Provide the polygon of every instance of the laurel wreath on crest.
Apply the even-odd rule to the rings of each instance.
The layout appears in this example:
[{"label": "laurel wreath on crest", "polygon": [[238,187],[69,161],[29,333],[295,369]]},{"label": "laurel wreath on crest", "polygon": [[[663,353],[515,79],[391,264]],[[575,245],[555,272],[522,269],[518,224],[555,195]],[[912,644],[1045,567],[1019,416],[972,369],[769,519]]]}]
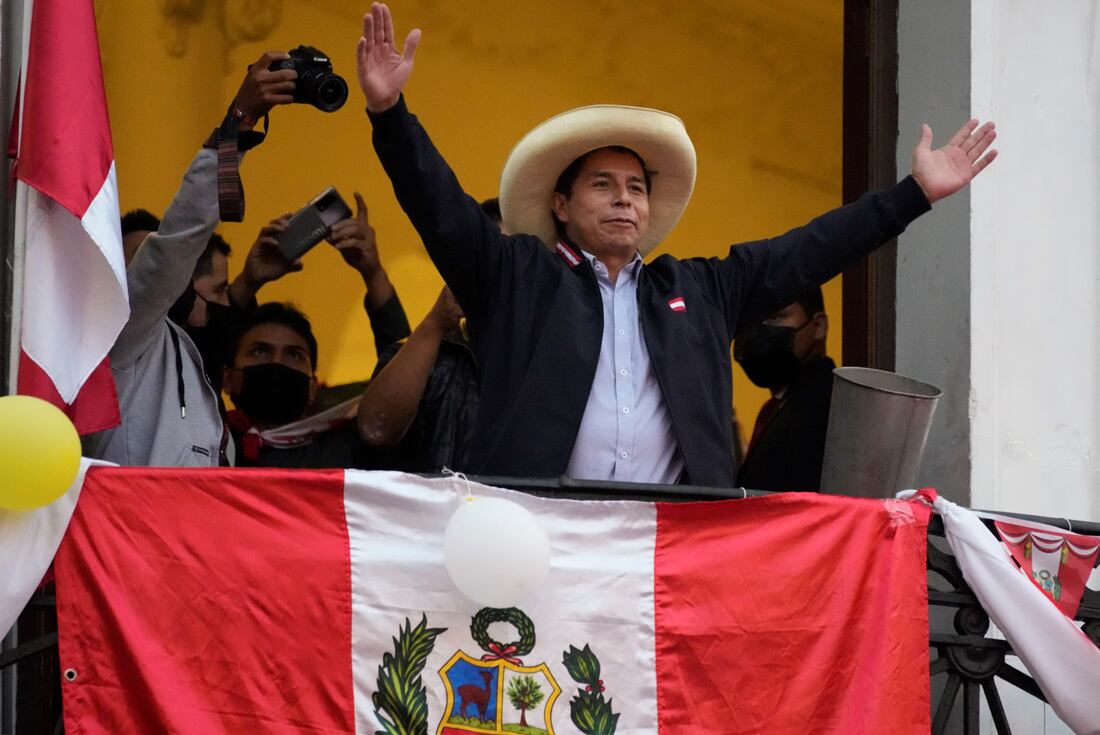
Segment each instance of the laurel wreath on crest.
[{"label": "laurel wreath on crest", "polygon": [[[394,645],[393,653],[386,652],[378,669],[377,690],[372,694],[373,711],[385,730],[377,730],[375,735],[425,735],[427,731],[427,693],[420,676],[437,637],[444,632],[446,628],[428,628],[425,614],[414,628],[407,617],[404,628],[400,627],[398,637],[393,639]],[[389,719],[383,716],[384,711]]]},{"label": "laurel wreath on crest", "polygon": [[[495,608],[484,608],[473,616],[470,628],[471,636],[486,654],[482,659],[487,661],[501,659],[518,665],[522,663],[518,657],[527,655],[534,649],[536,639],[534,622],[518,608],[512,607],[503,609]],[[519,636],[518,640],[503,644],[493,639],[488,632],[488,626],[496,622],[505,622],[511,624],[516,630]]]},{"label": "laurel wreath on crest", "polygon": [[601,675],[600,662],[587,643],[582,650],[572,645],[563,654],[563,663],[572,679],[581,686],[570,703],[570,716],[575,726],[585,735],[611,735],[615,733],[620,714],[613,711],[612,699],[604,697],[605,687]]}]

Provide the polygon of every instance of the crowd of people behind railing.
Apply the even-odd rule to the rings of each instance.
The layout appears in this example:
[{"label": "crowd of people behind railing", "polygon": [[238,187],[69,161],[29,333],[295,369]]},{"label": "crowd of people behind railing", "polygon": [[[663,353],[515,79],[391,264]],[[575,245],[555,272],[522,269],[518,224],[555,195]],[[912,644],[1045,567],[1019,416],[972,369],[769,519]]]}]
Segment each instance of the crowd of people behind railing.
[{"label": "crowd of people behind railing", "polygon": [[[139,209],[122,218],[131,314],[109,356],[121,408],[121,426],[85,437],[85,454],[125,465],[323,467],[439,471],[445,468],[479,474],[806,490],[818,489],[833,365],[823,351],[828,325],[819,285],[905,228],[936,201],[961,189],[995,157],[993,124],[970,120],[942,148],[932,149],[927,125],[914,152],[912,176],[775,238],[736,245],[723,258],[641,260],[671,232],[690,199],[695,179],[695,150],[680,119],[661,111],[606,104],[564,112],[531,130],[512,150],[502,172],[499,198],[479,203],[468,196],[403,100],[421,31],[411,31],[399,52],[388,7],[375,3],[365,17],[357,49],[357,75],[373,130],[373,144],[396,195],[448,287],[413,331],[381,258],[363,198],[355,193],[355,210],[319,232],[363,278],[365,308],[380,360],[362,395],[317,411],[317,342],[306,316],[288,303],[257,303],[263,286],[301,268],[299,253],[284,246],[302,224],[287,212],[261,228],[236,279],[228,281],[230,247],[214,229],[242,209],[239,154],[263,142],[254,126],[276,106],[296,101],[297,72],[284,53],[268,52],[250,67],[225,117],[192,161],[162,219]],[[730,346],[751,381],[770,390],[741,463],[733,421]]]}]

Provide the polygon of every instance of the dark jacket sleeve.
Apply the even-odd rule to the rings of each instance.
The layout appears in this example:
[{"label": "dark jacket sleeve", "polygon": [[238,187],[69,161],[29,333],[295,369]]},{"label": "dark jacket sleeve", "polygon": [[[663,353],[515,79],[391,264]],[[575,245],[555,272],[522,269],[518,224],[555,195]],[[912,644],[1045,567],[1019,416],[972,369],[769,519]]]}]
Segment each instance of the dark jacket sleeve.
[{"label": "dark jacket sleeve", "polygon": [[732,246],[727,257],[685,261],[703,288],[725,314],[730,335],[734,335],[794,301],[809,288],[823,283],[863,256],[902,232],[913,220],[931,208],[919,186],[911,176],[882,192],[868,193],[856,201],[823,214],[805,225],[773,238]]},{"label": "dark jacket sleeve", "polygon": [[398,353],[405,343],[404,339],[382,346],[378,347],[378,359],[375,367],[372,373],[371,380],[375,378]]},{"label": "dark jacket sleeve", "polygon": [[391,298],[374,310],[370,309],[364,297],[364,307],[370,321],[375,343],[376,353],[380,358],[389,346],[399,342],[409,337],[411,333],[409,322],[396,292]]},{"label": "dark jacket sleeve", "polygon": [[377,155],[392,183],[397,200],[420,235],[431,258],[468,317],[475,321],[482,320],[495,302],[499,308],[501,298],[507,298],[507,289],[519,288],[514,276],[534,278],[540,263],[545,263],[547,253],[537,238],[526,236],[509,237],[502,234],[496,224],[483,213],[478,202],[465,193],[456,177],[415,117],[408,111],[403,96],[393,107],[381,113],[369,115],[373,128],[373,142]]}]

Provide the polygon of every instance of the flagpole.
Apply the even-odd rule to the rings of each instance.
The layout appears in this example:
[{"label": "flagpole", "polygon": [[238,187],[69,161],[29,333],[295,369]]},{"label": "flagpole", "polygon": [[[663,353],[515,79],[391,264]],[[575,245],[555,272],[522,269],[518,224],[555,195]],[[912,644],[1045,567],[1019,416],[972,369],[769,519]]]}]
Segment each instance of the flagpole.
[{"label": "flagpole", "polygon": [[[26,234],[27,187],[20,182],[15,182],[15,203],[10,256],[11,282],[9,310],[10,316],[6,372],[6,393],[13,394],[17,392],[19,359],[21,352],[21,335]],[[22,0],[22,18],[12,18],[21,22],[21,39],[18,49],[20,60],[17,68],[18,78],[18,92],[15,102],[20,106],[13,120],[18,127],[16,141],[22,141],[23,106],[25,99],[24,89],[34,0]]]},{"label": "flagpole", "polygon": [[[26,200],[22,193],[23,185],[16,184],[14,211],[6,215],[0,225],[4,240],[0,245],[0,251],[5,262],[5,270],[0,276],[0,290],[6,291],[10,301],[4,310],[7,321],[6,383],[0,384],[0,393],[12,393],[16,392],[18,358],[20,351],[20,329],[23,280],[21,276],[25,241]],[[6,145],[11,124],[21,125],[22,112],[22,82],[27,56],[32,0],[0,1],[0,40],[4,74],[0,84],[2,98],[3,132],[0,141]],[[13,731],[15,723],[15,694],[17,683],[14,667],[0,672],[0,731]],[[18,621],[0,641],[0,651],[11,650],[18,642]],[[3,194],[8,199],[13,192],[9,188],[14,182],[4,175]],[[18,112],[14,108],[16,104],[20,105]]]},{"label": "flagpole", "polygon": [[18,369],[21,350],[21,336],[26,234],[26,220],[28,187],[21,182],[17,182],[14,212],[15,218],[13,233],[11,254],[12,272],[10,337],[7,372],[9,394],[16,394],[18,385]]}]

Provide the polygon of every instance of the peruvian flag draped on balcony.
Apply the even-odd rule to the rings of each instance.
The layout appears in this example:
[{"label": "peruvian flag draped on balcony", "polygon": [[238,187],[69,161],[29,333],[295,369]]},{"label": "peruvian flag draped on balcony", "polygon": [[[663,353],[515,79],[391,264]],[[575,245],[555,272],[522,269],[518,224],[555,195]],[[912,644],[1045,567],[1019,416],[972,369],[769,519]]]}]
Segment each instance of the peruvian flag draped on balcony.
[{"label": "peruvian flag draped on balcony", "polygon": [[82,434],[118,425],[119,417],[115,387],[106,356],[129,315],[114,159],[92,0],[27,0],[25,4],[25,50],[20,101],[12,131],[18,204],[24,239],[22,274],[16,272],[20,344],[17,392],[45,399],[65,410]]},{"label": "peruvian flag draped on balcony", "polygon": [[[796,493],[708,503],[580,501],[536,497],[450,478],[428,479],[396,472],[92,468],[55,561],[65,732],[432,733],[438,735],[692,733],[927,735],[930,725],[928,635],[925,553],[929,509],[914,503]],[[483,607],[460,593],[446,568],[445,529],[458,510],[476,507],[481,498],[506,499],[527,509],[549,543],[550,568],[540,577],[525,551],[537,531],[496,515],[497,529],[461,539],[482,580],[497,560],[516,560],[536,580],[514,607]]]}]

